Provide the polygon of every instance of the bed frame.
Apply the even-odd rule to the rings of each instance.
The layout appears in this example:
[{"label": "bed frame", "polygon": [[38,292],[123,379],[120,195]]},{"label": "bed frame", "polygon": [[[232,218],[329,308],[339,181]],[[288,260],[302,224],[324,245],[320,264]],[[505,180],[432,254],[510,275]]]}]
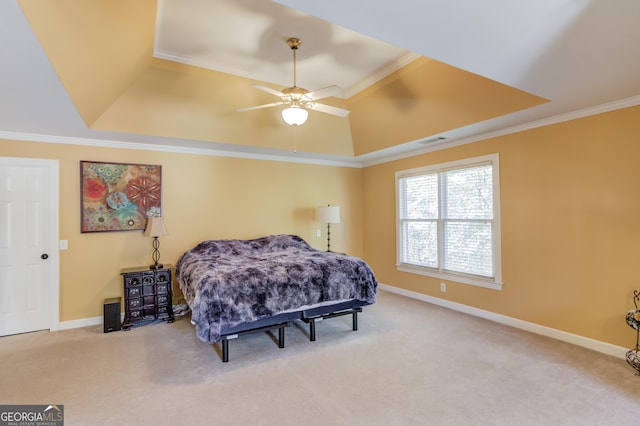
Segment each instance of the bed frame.
[{"label": "bed frame", "polygon": [[309,341],[316,341],[316,322],[335,317],[347,315],[352,315],[352,330],[357,332],[358,328],[357,314],[362,312],[363,307],[369,305],[369,303],[356,300],[349,301],[297,311],[284,313],[252,322],[240,324],[234,327],[223,329],[221,334],[222,358],[222,362],[229,362],[229,341],[237,338],[243,335],[274,330],[278,329],[278,348],[285,348],[285,328],[290,326],[297,319],[309,324]]}]

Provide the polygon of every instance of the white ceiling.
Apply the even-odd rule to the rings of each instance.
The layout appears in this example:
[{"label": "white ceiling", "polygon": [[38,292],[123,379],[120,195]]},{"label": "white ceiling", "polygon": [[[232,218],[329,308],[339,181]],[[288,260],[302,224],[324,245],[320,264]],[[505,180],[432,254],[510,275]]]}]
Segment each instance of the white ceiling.
[{"label": "white ceiling", "polygon": [[[299,53],[298,84],[311,90],[337,83],[350,95],[368,84],[386,67],[407,58],[406,52],[414,52],[484,76],[548,99],[548,103],[506,116],[447,132],[449,142],[525,125],[534,121],[587,109],[594,110],[608,104],[634,105],[640,102],[640,0],[539,0],[529,2],[508,0],[397,0],[384,2],[375,0],[280,0],[274,3],[268,0],[159,0],[155,55],[233,73],[284,86],[292,85],[291,53],[284,41],[289,36],[298,36],[304,41]],[[83,139],[150,144],[169,149],[174,146],[275,155],[290,155],[274,150],[259,150],[227,144],[133,135],[87,129],[70,100],[15,0],[1,0],[0,5],[0,132],[0,137],[67,142]],[[402,151],[419,149],[421,145],[407,145],[361,158],[332,158],[346,162],[368,161],[378,155],[395,155]]]},{"label": "white ceiling", "polygon": [[293,86],[293,55],[285,40],[295,36],[303,41],[297,53],[297,85],[312,90],[334,85],[341,87],[347,98],[364,88],[363,82],[369,85],[418,56],[403,49],[313,17],[271,1],[239,0],[158,0],[154,57],[161,58],[272,83],[284,87]]}]

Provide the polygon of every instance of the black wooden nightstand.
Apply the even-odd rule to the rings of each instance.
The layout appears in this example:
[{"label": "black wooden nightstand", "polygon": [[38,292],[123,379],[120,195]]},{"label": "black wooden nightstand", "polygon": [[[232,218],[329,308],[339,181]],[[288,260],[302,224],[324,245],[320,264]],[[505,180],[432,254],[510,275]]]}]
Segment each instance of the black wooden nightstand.
[{"label": "black wooden nightstand", "polygon": [[161,269],[152,269],[145,267],[127,268],[122,270],[121,274],[123,278],[125,314],[122,329],[126,330],[131,327],[137,322],[150,318],[166,318],[167,322],[174,322],[175,318],[172,307],[172,265],[164,265]]}]

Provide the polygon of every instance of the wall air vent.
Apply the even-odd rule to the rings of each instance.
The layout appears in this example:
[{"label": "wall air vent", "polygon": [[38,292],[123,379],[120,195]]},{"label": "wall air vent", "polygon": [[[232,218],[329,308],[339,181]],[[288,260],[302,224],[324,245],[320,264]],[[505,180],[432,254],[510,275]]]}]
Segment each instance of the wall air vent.
[{"label": "wall air vent", "polygon": [[422,139],[419,143],[423,145],[426,145],[434,143],[444,141],[442,140],[446,140],[446,137],[438,136],[439,137],[434,137],[423,140]]}]

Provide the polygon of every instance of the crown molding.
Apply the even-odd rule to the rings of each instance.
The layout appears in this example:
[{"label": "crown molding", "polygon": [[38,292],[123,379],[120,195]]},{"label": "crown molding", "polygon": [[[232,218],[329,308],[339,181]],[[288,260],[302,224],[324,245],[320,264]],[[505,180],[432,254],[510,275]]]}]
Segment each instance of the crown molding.
[{"label": "crown molding", "polygon": [[[155,151],[236,158],[266,161],[272,161],[318,165],[339,167],[362,168],[360,164],[351,157],[333,156],[310,153],[291,152],[282,150],[270,150],[266,152],[228,150],[188,146],[166,145],[141,142],[109,140],[74,137],[18,132],[0,131],[0,139],[62,144],[84,146]],[[175,143],[180,141],[172,141]]]},{"label": "crown molding", "polygon": [[[397,146],[358,156],[355,159],[364,167],[372,166],[441,150],[507,135],[522,132],[591,116],[617,110],[640,105],[640,95],[630,97],[566,113],[559,114],[489,132],[479,133],[471,136],[459,138],[449,138],[424,146],[425,142],[437,136],[446,137],[446,132],[438,135],[432,135],[405,143]],[[417,144],[422,148],[416,148]]]},{"label": "crown molding", "polygon": [[[0,139],[29,141],[33,142],[54,143],[86,146],[157,151],[259,160],[354,168],[363,168],[450,148],[569,121],[634,106],[640,105],[640,95],[638,95],[567,113],[560,114],[501,129],[460,138],[449,138],[424,146],[425,142],[437,136],[447,136],[446,134],[432,135],[393,147],[354,157],[338,156],[279,150],[273,150],[221,144],[230,149],[211,148],[204,146],[187,146],[194,141],[176,140],[168,140],[165,145],[156,143],[75,137],[22,132],[0,131]],[[245,152],[240,149],[250,149]]]},{"label": "crown molding", "polygon": [[382,79],[399,70],[420,57],[421,56],[412,52],[408,52],[372,74],[360,82],[350,87],[345,90],[345,97],[349,98],[371,86]]},{"label": "crown molding", "polygon": [[213,65],[209,62],[188,56],[176,55],[157,48],[154,52],[153,56],[157,59],[165,60],[212,71],[224,73],[239,77],[255,80],[256,79],[252,77],[244,70],[217,63]]}]

